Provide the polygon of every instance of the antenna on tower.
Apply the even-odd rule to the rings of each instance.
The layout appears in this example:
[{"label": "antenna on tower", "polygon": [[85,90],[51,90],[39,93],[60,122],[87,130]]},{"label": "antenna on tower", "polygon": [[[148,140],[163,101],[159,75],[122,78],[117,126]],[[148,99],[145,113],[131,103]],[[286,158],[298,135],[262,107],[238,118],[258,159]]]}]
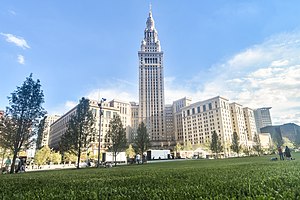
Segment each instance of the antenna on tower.
[{"label": "antenna on tower", "polygon": [[152,13],[152,5],[150,1],[149,8],[149,12]]}]

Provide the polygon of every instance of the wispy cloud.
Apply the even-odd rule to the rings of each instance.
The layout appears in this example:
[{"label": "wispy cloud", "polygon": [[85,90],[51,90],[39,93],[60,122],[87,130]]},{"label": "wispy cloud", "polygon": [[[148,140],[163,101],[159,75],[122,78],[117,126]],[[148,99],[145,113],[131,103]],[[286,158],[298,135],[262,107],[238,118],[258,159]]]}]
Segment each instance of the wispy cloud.
[{"label": "wispy cloud", "polygon": [[6,41],[14,44],[17,46],[22,47],[20,48],[27,49],[31,47],[27,44],[26,40],[21,37],[16,36],[8,33],[0,33],[2,35],[6,38]]},{"label": "wispy cloud", "polygon": [[23,55],[18,55],[17,60],[19,61],[17,62],[23,65],[25,64],[25,59]]},{"label": "wispy cloud", "polygon": [[12,15],[14,15],[15,17],[16,13],[14,10],[12,10],[7,11]]},{"label": "wispy cloud", "polygon": [[[271,37],[261,44],[254,45],[243,51],[238,53],[223,63],[213,66],[210,71],[213,71],[214,75],[212,79],[206,82],[201,82],[203,73],[191,79],[196,80],[200,80],[179,93],[186,94],[181,96],[191,96],[195,102],[207,98],[219,95],[229,98],[231,101],[235,101],[249,107],[256,108],[265,106],[269,106],[273,107],[271,113],[274,124],[280,124],[290,122],[300,122],[300,108],[298,107],[300,98],[300,36],[299,32],[281,34]],[[172,80],[172,87],[165,87],[169,90],[165,93],[173,96],[178,92],[177,87],[182,88],[181,84],[176,84],[176,80]]]}]

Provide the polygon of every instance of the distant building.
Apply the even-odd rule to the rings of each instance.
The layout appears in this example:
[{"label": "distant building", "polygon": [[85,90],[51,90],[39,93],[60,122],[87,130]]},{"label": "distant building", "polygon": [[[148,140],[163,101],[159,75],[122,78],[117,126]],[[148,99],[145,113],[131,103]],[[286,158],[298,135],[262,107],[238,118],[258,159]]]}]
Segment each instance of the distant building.
[{"label": "distant building", "polygon": [[169,147],[171,144],[171,142],[175,144],[175,139],[174,128],[174,124],[173,119],[174,121],[173,114],[173,106],[171,105],[166,105],[165,108],[165,121],[166,127],[165,125],[166,135],[166,139],[168,143]]},{"label": "distant building", "polygon": [[49,146],[49,139],[50,131],[50,127],[56,120],[60,118],[60,116],[58,115],[49,115],[44,117],[45,122],[44,126],[44,130],[42,134],[38,139],[37,144],[36,148],[39,149],[44,146]]},{"label": "distant building", "polygon": [[229,103],[230,107],[232,126],[233,132],[236,132],[238,136],[240,141],[239,140],[240,145],[245,146],[249,146],[247,145],[248,139],[246,127],[245,121],[245,117],[244,113],[243,106],[237,103]]},{"label": "distant building", "polygon": [[292,123],[288,123],[288,124],[279,125],[275,126],[267,126],[260,129],[260,132],[263,133],[270,133],[273,140],[276,143],[278,139],[282,140],[284,136],[285,137],[287,138],[292,142],[300,142],[299,140],[300,136],[300,126],[299,126],[296,124]]},{"label": "distant building", "polygon": [[136,136],[137,131],[139,124],[139,115],[138,117],[139,104],[135,102],[130,102],[131,110],[131,127],[129,128],[129,132],[128,141],[129,143],[133,143]]},{"label": "distant building", "polygon": [[254,110],[255,122],[256,122],[257,132],[260,133],[260,129],[267,126],[272,126],[272,122],[270,112],[271,107],[262,107],[264,108],[259,108]]},{"label": "distant building", "polygon": [[[131,123],[131,110],[130,103],[118,100],[113,100],[109,102],[102,102],[102,108],[103,114],[101,117],[101,136],[100,140],[101,150],[105,150],[107,148],[107,144],[111,141],[105,137],[109,129],[109,125],[110,121],[115,115],[119,115],[121,119],[123,125],[126,130],[128,134],[129,127]],[[68,127],[68,123],[71,118],[71,116],[75,114],[77,106],[76,106],[68,112],[62,116],[51,125],[50,130],[49,143],[49,147],[58,150],[62,135],[65,133]],[[100,110],[98,104],[98,102],[94,100],[90,100],[90,109],[93,113],[96,121],[95,125],[96,133],[96,137],[95,141],[91,145],[91,150],[95,154],[97,153],[99,137],[100,114]]]},{"label": "distant building", "polygon": [[165,126],[166,126],[165,122],[164,111],[165,106],[164,91],[164,77],[163,56],[163,52],[161,49],[160,42],[158,38],[158,33],[155,27],[155,23],[152,16],[152,12],[150,9],[148,19],[147,17],[146,27],[144,31],[144,38],[141,43],[141,48],[138,53],[139,61],[139,121],[144,122],[147,128],[150,137],[151,145],[154,146],[159,147],[161,143],[166,142],[167,139]]},{"label": "distant building", "polygon": [[232,139],[232,134],[233,134],[231,113],[230,109],[229,100],[225,98],[219,96],[204,101],[200,101],[189,105],[183,108],[182,109],[183,136],[184,143],[191,142],[192,145],[201,144],[209,144],[211,141],[214,130],[218,135],[222,143],[224,150],[225,155],[229,155],[231,151],[230,146]]},{"label": "distant building", "polygon": [[187,97],[184,97],[184,98],[174,101],[172,105],[173,109],[172,114],[173,112],[173,125],[174,135],[176,142],[180,143],[183,145],[184,143],[183,130],[182,113],[182,109],[185,107],[190,105],[192,101],[192,99]]},{"label": "distant building", "polygon": [[243,109],[245,122],[246,132],[248,142],[248,146],[250,147],[254,145],[253,140],[256,134],[257,136],[257,130],[255,121],[254,112],[251,108],[246,107],[244,108]]},{"label": "distant building", "polygon": [[268,150],[269,149],[273,146],[273,141],[271,137],[270,133],[260,133],[259,136],[260,141],[262,149]]}]

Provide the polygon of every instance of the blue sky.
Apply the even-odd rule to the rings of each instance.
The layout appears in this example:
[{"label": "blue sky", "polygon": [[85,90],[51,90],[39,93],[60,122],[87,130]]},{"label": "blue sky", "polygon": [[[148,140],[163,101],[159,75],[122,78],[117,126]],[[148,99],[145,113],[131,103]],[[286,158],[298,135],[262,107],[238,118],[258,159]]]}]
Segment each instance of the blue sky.
[{"label": "blue sky", "polygon": [[[252,108],[267,106],[273,107],[271,113],[274,124],[293,122],[300,123],[300,9],[300,2],[296,0],[284,1],[275,0],[271,1],[251,0],[247,1],[231,0],[191,0],[187,1],[171,0],[151,0],[153,14],[164,54],[166,104],[185,96],[190,96],[195,102],[219,95]],[[0,66],[1,72],[0,95],[0,109],[4,109],[8,104],[7,98],[32,72],[34,77],[40,79],[45,96],[45,108],[51,114],[61,114],[71,108],[83,95],[95,99],[102,97],[132,101],[138,101],[138,64],[137,55],[148,15],[150,1],[143,0],[79,1],[32,1],[13,1],[0,1]]]}]

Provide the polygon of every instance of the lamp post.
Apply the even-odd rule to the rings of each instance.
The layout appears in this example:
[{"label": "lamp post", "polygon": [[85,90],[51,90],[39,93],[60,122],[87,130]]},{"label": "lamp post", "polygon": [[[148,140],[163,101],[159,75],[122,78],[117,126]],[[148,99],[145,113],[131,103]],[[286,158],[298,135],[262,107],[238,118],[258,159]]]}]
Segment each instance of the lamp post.
[{"label": "lamp post", "polygon": [[100,110],[99,115],[99,130],[98,145],[98,159],[97,166],[99,169],[100,165],[100,156],[101,140],[101,127],[102,129],[101,124],[101,117],[103,114],[102,107],[102,103],[107,100],[104,98],[102,98],[98,104]]}]

